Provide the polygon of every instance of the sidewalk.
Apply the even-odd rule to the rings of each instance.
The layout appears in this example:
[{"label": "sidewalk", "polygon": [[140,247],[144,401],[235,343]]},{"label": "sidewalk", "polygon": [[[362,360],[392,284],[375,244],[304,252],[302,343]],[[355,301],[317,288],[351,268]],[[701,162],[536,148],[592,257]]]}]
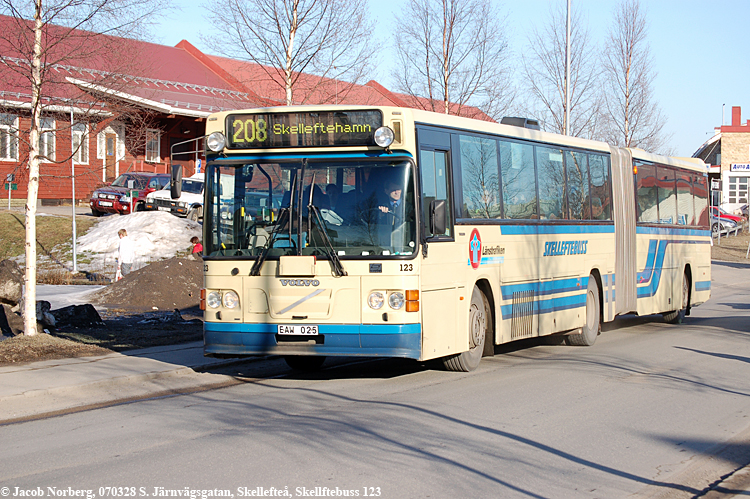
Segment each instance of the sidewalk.
[{"label": "sidewalk", "polygon": [[200,372],[216,367],[236,363],[238,359],[217,359],[203,357],[203,342],[194,342],[185,344],[150,348],[92,357],[69,358],[0,367],[0,424],[27,417],[38,416],[93,405],[98,405],[145,396],[157,396],[192,389],[232,383],[234,379],[229,376]]}]

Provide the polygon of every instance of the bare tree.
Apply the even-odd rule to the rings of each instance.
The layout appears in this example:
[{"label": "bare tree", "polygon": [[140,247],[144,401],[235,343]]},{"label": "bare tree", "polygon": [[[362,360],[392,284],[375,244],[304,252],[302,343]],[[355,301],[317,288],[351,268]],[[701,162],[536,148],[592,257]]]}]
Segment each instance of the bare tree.
[{"label": "bare tree", "polygon": [[[0,71],[6,87],[30,97],[30,110],[31,124],[27,136],[28,158],[26,167],[28,171],[28,191],[25,209],[25,260],[24,333],[30,336],[37,334],[36,299],[36,209],[39,188],[40,168],[42,161],[57,163],[69,161],[71,156],[61,158],[55,149],[51,133],[42,129],[42,120],[46,117],[53,117],[64,109],[76,109],[79,119],[88,115],[100,120],[103,113],[101,102],[80,90],[69,82],[70,67],[86,62],[102,68],[122,58],[122,52],[114,50],[113,36],[104,35],[137,35],[147,24],[147,20],[158,11],[168,6],[167,2],[152,0],[53,0],[47,2],[36,0],[32,3],[20,0],[1,0],[0,13],[11,18],[0,34]],[[90,70],[88,76],[100,82],[106,80],[112,71]]]},{"label": "bare tree", "polygon": [[509,52],[507,41],[504,35],[504,21],[490,2],[479,0],[409,0],[397,22],[403,31],[398,38],[396,48],[400,67],[394,76],[398,90],[411,96],[416,107],[448,114],[466,115],[469,111],[466,106],[476,106],[492,118],[500,117],[510,105],[514,97],[510,83]]},{"label": "bare tree", "polygon": [[[218,35],[209,41],[218,52],[229,57],[256,63],[266,75],[267,81],[246,82],[252,88],[258,84],[278,88],[284,92],[286,104],[326,102],[334,93],[338,95],[338,79],[354,83],[360,82],[368,71],[377,46],[373,41],[371,25],[367,18],[366,0],[216,0],[208,6],[213,15],[212,22]],[[346,92],[351,89],[351,85],[341,84],[340,90]]]},{"label": "bare tree", "polygon": [[[548,22],[542,30],[535,29],[529,37],[529,53],[523,56],[523,73],[534,99],[541,109],[535,116],[542,122],[544,130],[565,134],[565,108],[566,14],[563,2],[558,2],[556,7],[550,7]],[[579,11],[574,10],[571,17],[570,97],[569,126],[570,135],[588,138],[598,138],[597,129],[602,97],[597,59],[591,44],[588,31]]]},{"label": "bare tree", "polygon": [[665,152],[669,137],[664,135],[665,118],[653,97],[652,84],[656,76],[652,63],[647,37],[646,15],[638,0],[622,0],[615,13],[614,24],[610,29],[604,55],[604,71],[603,78],[606,98],[604,113],[607,124],[607,140],[615,145],[641,148],[656,152]]}]

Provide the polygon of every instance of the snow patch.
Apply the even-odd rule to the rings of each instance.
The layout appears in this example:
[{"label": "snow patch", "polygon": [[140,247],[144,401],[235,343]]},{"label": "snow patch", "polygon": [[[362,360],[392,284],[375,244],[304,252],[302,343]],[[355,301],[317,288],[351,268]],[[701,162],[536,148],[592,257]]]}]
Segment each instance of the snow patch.
[{"label": "snow patch", "polygon": [[79,254],[86,253],[92,260],[92,266],[104,268],[114,265],[119,242],[118,231],[124,228],[134,243],[136,256],[135,269],[139,268],[151,261],[171,258],[178,252],[191,248],[190,239],[194,236],[202,237],[202,224],[187,219],[176,217],[168,213],[156,211],[138,212],[126,215],[112,215],[104,217],[84,235],[77,239],[77,250]]}]

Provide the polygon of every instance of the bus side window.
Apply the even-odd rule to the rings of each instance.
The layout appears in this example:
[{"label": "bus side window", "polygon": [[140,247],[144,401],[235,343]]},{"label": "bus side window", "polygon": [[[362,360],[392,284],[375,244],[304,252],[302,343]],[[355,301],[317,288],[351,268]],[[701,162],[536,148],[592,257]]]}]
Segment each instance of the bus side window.
[{"label": "bus side window", "polygon": [[538,219],[537,206],[536,183],[534,161],[534,149],[532,145],[507,141],[500,141],[500,147],[503,203],[505,219]]},{"label": "bus side window", "polygon": [[637,165],[636,186],[636,208],[638,212],[638,222],[648,222],[653,223],[658,222],[657,200],[655,166],[641,163]]},{"label": "bus side window", "polygon": [[[443,236],[451,236],[452,224],[452,204],[448,198],[447,151],[420,150],[420,157],[422,180],[422,207],[423,219],[425,222],[425,231],[427,237]],[[440,234],[431,234],[429,228],[429,223],[430,203],[436,200],[445,200],[446,204],[447,218],[446,229],[444,233]]]},{"label": "bus side window", "polygon": [[611,193],[611,179],[609,163],[609,158],[605,156],[596,154],[589,154],[589,162],[592,204],[592,219],[599,220],[612,220]]}]

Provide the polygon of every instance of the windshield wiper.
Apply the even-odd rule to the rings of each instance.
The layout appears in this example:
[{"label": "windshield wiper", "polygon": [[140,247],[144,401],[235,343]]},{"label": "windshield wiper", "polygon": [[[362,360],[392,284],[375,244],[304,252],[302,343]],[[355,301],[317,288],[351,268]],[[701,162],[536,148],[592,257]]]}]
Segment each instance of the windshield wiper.
[{"label": "windshield wiper", "polygon": [[[334,248],[332,243],[329,237],[327,229],[322,218],[322,216],[318,207],[311,203],[307,206],[309,211],[308,216],[314,212],[317,223],[316,223],[322,236],[325,252],[331,262],[334,273],[337,277],[346,276],[348,275],[343,267],[340,259]],[[309,230],[307,234],[312,234]]]},{"label": "windshield wiper", "polygon": [[276,238],[277,233],[281,231],[289,220],[289,208],[282,208],[279,216],[278,223],[270,235],[267,242],[258,258],[252,267],[249,276],[259,276],[261,268],[266,259],[271,248],[272,248]]}]

